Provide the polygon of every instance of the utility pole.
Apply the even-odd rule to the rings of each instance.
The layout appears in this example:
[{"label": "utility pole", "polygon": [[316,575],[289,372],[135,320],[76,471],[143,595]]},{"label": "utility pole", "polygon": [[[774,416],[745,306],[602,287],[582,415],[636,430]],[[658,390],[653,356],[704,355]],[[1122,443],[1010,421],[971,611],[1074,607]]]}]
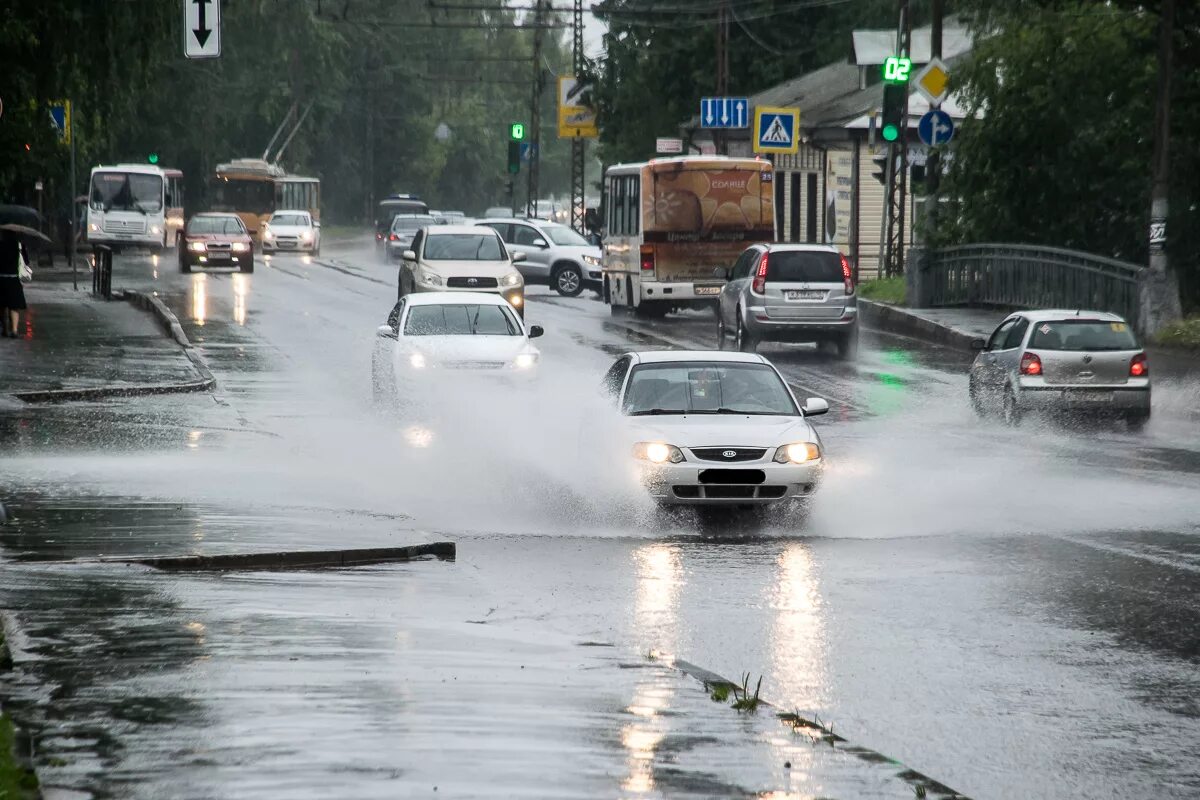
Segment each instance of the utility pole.
[{"label": "utility pole", "polygon": [[1170,132],[1171,75],[1173,67],[1173,45],[1176,0],[1162,0],[1159,36],[1158,73],[1152,164],[1151,208],[1149,238],[1149,269],[1143,284],[1139,287],[1140,325],[1143,334],[1154,335],[1166,324],[1181,319],[1182,313],[1176,278],[1170,271],[1167,247],[1167,230],[1170,182],[1170,161],[1169,154]]},{"label": "utility pole", "polygon": [[[570,215],[571,227],[578,233],[585,234],[584,218],[585,214],[586,176],[586,140],[577,134],[572,140],[571,185],[571,208]],[[583,0],[574,0],[573,17],[573,70],[575,78],[579,81],[584,68],[583,35]]]},{"label": "utility pole", "polygon": [[[885,262],[882,266],[885,275],[890,277],[904,274],[904,232],[908,166],[908,116],[906,100],[901,118],[899,135],[896,140],[890,143],[888,151],[889,178],[887,186],[887,200],[885,209],[887,234],[885,238]],[[911,24],[909,10],[909,0],[899,0],[899,17],[897,33],[898,57],[908,59],[911,47]]]},{"label": "utility pole", "polygon": [[[716,77],[715,94],[718,98],[727,96],[729,91],[729,62],[728,58],[729,42],[729,23],[731,12],[728,0],[722,0],[718,10],[716,36]],[[724,131],[715,128],[712,133],[715,149],[718,154],[726,155],[727,146]]]},{"label": "utility pole", "polygon": [[527,216],[536,217],[539,189],[539,171],[541,128],[541,98],[544,86],[544,72],[542,62],[542,51],[547,0],[536,0],[534,24],[533,75],[533,88],[530,125],[532,132],[531,150],[527,178]]}]

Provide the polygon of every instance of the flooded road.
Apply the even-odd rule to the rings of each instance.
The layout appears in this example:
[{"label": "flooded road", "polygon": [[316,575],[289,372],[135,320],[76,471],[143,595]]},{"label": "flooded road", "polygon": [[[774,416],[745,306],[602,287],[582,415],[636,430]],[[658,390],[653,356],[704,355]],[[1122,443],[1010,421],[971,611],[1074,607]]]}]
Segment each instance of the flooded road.
[{"label": "flooded road", "polygon": [[[818,423],[832,466],[809,519],[705,526],[689,515],[662,517],[618,485],[584,479],[579,431],[596,420],[595,386],[617,353],[636,348],[712,347],[714,319],[702,313],[652,322],[613,316],[588,293],[569,301],[532,288],[527,321],[546,327],[538,391],[448,402],[438,422],[393,419],[371,408],[369,374],[374,333],[395,300],[395,272],[365,247],[328,248],[323,262],[276,257],[253,275],[186,274],[134,257],[119,263],[117,286],[161,294],[218,378],[213,394],[0,410],[0,479],[15,522],[0,528],[0,608],[7,609],[17,670],[0,677],[0,698],[38,738],[42,780],[98,797],[431,797],[659,797],[912,797],[894,765],[872,764],[798,737],[768,714],[739,715],[669,665],[675,656],[731,678],[762,676],[763,696],[976,798],[1191,798],[1200,794],[1200,524],[1200,439],[1193,384],[1159,375],[1154,419],[1143,436],[1098,426],[1078,432],[1034,423],[1013,431],[975,420],[967,405],[964,357],[895,337],[869,335],[854,366],[805,348],[764,348],[801,395],[827,397],[834,411]],[[445,539],[458,542],[458,560],[317,573],[162,574],[139,567],[64,562],[108,556],[390,546]]]}]

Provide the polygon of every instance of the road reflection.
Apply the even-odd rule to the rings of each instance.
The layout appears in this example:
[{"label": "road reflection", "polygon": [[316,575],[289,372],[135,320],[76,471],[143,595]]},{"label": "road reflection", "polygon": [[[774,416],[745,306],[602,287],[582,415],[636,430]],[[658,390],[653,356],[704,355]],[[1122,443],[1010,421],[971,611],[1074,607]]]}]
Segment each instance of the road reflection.
[{"label": "road reflection", "polygon": [[249,284],[247,276],[240,273],[232,275],[232,283],[234,299],[234,309],[233,314],[235,323],[240,326],[244,326],[246,321],[246,303],[249,290]]},{"label": "road reflection", "polygon": [[[198,325],[203,326],[213,318],[222,316],[218,309],[210,307],[210,293],[215,293],[218,299],[224,296],[223,282],[224,274],[210,275],[206,273],[197,273],[192,275],[189,291],[190,297],[190,317]],[[232,312],[231,319],[234,324],[245,327],[248,315],[248,302],[251,291],[252,277],[239,272],[229,275],[230,296]]]},{"label": "road reflection", "polygon": [[201,273],[192,276],[191,287],[191,315],[194,322],[202,327],[205,323],[207,316],[207,275]]}]

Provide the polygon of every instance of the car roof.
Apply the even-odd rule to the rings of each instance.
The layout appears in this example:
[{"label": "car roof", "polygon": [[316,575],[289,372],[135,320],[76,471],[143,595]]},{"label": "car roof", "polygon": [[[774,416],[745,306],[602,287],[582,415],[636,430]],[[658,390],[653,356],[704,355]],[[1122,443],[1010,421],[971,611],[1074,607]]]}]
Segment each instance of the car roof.
[{"label": "car roof", "polygon": [[766,248],[773,252],[786,252],[790,251],[801,252],[812,252],[841,253],[836,246],[827,244],[803,243],[771,242],[769,243],[761,243],[753,246]]},{"label": "car roof", "polygon": [[407,295],[409,306],[444,305],[458,305],[466,303],[485,305],[494,305],[503,306],[509,303],[499,294],[476,292],[421,292]]},{"label": "car roof", "polygon": [[478,226],[470,224],[446,224],[444,225],[433,225],[427,226],[426,231],[428,235],[439,234],[479,234]]},{"label": "car roof", "polygon": [[239,215],[229,212],[201,212],[193,215],[190,219],[203,218],[229,218],[240,219]]},{"label": "car roof", "polygon": [[696,362],[768,363],[764,357],[755,353],[749,353],[717,351],[695,351],[661,350],[659,351],[633,351],[626,354],[631,356],[639,363]]},{"label": "car roof", "polygon": [[287,214],[300,214],[308,216],[310,212],[304,209],[281,209],[273,212],[271,216],[275,216]]},{"label": "car roof", "polygon": [[1049,321],[1059,321],[1073,319],[1090,319],[1111,322],[1126,322],[1124,318],[1114,313],[1094,310],[1060,309],[1040,309],[1038,310],[1026,310],[1014,312],[1014,316],[1018,314],[1025,317],[1034,323]]}]

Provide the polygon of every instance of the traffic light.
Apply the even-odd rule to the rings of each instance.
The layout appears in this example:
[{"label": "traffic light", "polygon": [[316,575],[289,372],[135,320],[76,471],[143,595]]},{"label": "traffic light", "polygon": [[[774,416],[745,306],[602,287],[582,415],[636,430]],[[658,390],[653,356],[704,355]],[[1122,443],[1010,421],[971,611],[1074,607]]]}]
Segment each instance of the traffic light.
[{"label": "traffic light", "polygon": [[516,174],[520,172],[520,151],[521,143],[515,140],[508,143],[508,160],[507,169],[510,174]]},{"label": "traffic light", "polygon": [[515,122],[510,124],[510,139],[517,142],[524,140],[525,136],[525,127],[523,123]]},{"label": "traffic light", "polygon": [[159,162],[159,157],[157,153],[151,152],[148,156],[148,163],[155,165]]},{"label": "traffic light", "polygon": [[887,168],[888,152],[886,148],[884,151],[872,157],[875,168],[871,173],[872,177],[882,185],[886,186],[887,178],[886,172]]},{"label": "traffic light", "polygon": [[884,141],[889,142],[897,141],[900,137],[908,99],[907,83],[885,83],[884,87],[880,134]]}]

